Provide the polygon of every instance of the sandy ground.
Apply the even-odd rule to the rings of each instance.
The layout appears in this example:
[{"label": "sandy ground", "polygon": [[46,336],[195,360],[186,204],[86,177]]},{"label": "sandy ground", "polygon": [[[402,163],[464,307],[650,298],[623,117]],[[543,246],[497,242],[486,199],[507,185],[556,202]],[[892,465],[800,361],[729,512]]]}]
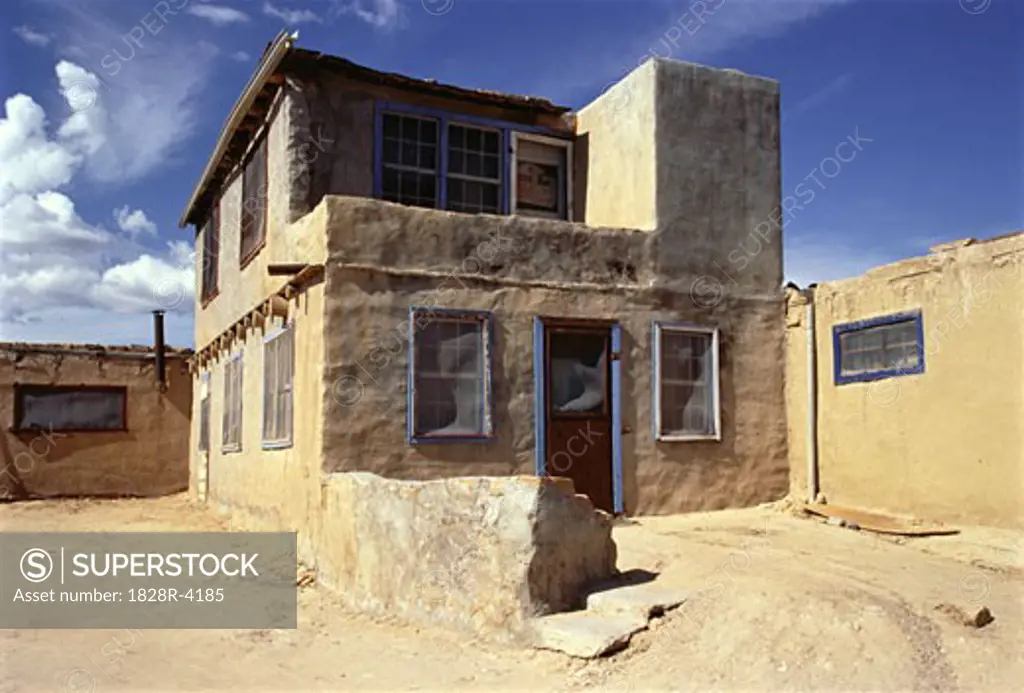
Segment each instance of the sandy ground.
[{"label": "sandy ground", "polygon": [[[517,650],[469,640],[460,635],[369,620],[341,609],[316,588],[301,591],[299,629],[292,631],[0,631],[0,693],[31,691],[90,692],[94,691],[217,690],[596,690],[619,691],[674,690],[1020,690],[1024,675],[1024,533],[968,528],[958,537],[891,541],[762,508],[648,519],[616,528],[620,568],[656,571],[658,583],[695,589],[698,595],[639,635],[626,652],[595,662],[578,662],[554,653]],[[222,529],[225,521],[180,497],[148,501],[52,501],[0,506],[0,527],[7,531],[110,530],[154,531]],[[997,620],[982,629],[966,628],[933,608],[941,602],[988,605]]]}]

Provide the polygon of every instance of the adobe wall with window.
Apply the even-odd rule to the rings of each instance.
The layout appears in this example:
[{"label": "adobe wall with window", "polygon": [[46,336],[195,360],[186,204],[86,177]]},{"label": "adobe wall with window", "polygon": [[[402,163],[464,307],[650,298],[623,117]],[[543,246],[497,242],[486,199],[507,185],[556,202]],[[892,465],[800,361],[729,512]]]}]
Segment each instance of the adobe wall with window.
[{"label": "adobe wall with window", "polygon": [[[940,245],[929,255],[877,268],[858,278],[819,284],[813,288],[817,366],[817,431],[819,486],[829,503],[951,522],[1018,526],[1024,518],[1024,279],[1024,234],[989,241]],[[807,346],[807,297],[791,291],[788,303],[787,407],[789,414],[792,494],[807,498],[808,383]]]},{"label": "adobe wall with window", "polygon": [[167,350],[167,390],[162,392],[155,381],[154,352],[149,348],[0,343],[0,420],[4,429],[0,437],[0,497],[12,499],[66,496],[156,496],[182,491],[188,487],[188,437],[192,387],[183,350]]},{"label": "adobe wall with window", "polygon": [[[214,506],[229,508],[238,522],[253,529],[299,531],[300,557],[307,558],[312,555],[310,530],[318,521],[321,463],[323,382],[322,369],[324,342],[322,333],[323,285],[318,283],[290,300],[287,314],[249,328],[195,375],[198,383],[194,406],[191,442],[193,478],[204,477],[206,497]],[[204,440],[202,427],[203,392],[207,392],[208,426]]]},{"label": "adobe wall with window", "polygon": [[[324,461],[326,471],[370,471],[391,477],[419,479],[472,475],[534,474],[537,470],[534,320],[537,316],[611,320],[621,326],[622,481],[623,509],[630,514],[662,513],[748,505],[778,498],[785,494],[787,474],[784,414],[782,407],[781,335],[777,302],[725,295],[717,304],[700,306],[686,293],[653,288],[653,235],[642,231],[596,229],[566,222],[486,216],[459,216],[371,200],[329,197],[320,204],[330,231],[326,283],[325,335]],[[662,438],[674,437],[671,428],[689,416],[697,427],[704,404],[693,393],[697,384],[710,384],[718,402],[706,402],[709,428],[686,440],[655,440],[652,334],[655,321],[692,324],[706,335],[717,328],[717,365],[708,353],[686,392],[672,391],[679,413],[666,403]],[[434,339],[430,325],[419,331],[413,308],[424,307],[428,322],[453,320],[464,327]],[[669,339],[663,351],[679,363],[682,339]],[[413,359],[423,371],[419,380],[410,371],[409,330],[413,332]],[[468,343],[484,344],[480,360],[466,360]],[[473,379],[470,396],[462,397],[457,379]],[[425,382],[450,377],[448,393]],[[662,382],[687,380],[667,367]],[[459,411],[458,402],[470,402],[469,418]],[[490,373],[487,382],[478,378],[478,367]],[[438,440],[439,432],[457,434]]]}]

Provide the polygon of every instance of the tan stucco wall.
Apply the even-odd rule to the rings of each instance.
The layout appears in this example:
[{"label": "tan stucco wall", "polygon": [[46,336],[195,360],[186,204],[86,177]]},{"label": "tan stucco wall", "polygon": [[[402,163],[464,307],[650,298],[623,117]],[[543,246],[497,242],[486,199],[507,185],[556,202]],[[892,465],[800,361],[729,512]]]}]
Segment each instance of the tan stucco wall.
[{"label": "tan stucco wall", "polygon": [[655,61],[649,61],[632,72],[577,113],[576,166],[576,219],[592,226],[630,228],[653,231],[657,223],[656,194],[656,110]]},{"label": "tan stucco wall", "polygon": [[[167,390],[162,393],[156,386],[153,353],[111,351],[111,355],[81,355],[73,353],[48,353],[0,346],[0,421],[4,430],[0,437],[0,497],[97,496],[155,496],[184,490],[188,484],[188,451],[187,446],[192,389],[184,357],[168,355],[166,366]],[[125,386],[127,390],[127,432],[15,432],[10,430],[14,423],[14,384]],[[53,344],[39,346],[53,351]]]},{"label": "tan stucco wall", "polygon": [[[1024,234],[936,253],[871,270],[866,276],[821,284],[814,289],[818,387],[818,460],[820,488],[830,503],[907,514],[940,521],[1020,526],[1024,519]],[[834,385],[832,333],[833,325],[911,310],[923,311],[925,372],[869,382]],[[788,304],[787,396],[793,495],[806,498],[807,402],[806,301],[793,291]]]},{"label": "tan stucco wall", "polygon": [[[649,514],[740,506],[780,498],[787,489],[786,436],[783,390],[783,307],[780,298],[723,296],[718,304],[700,307],[685,293],[655,290],[647,259],[654,235],[638,231],[594,229],[577,224],[483,215],[471,216],[411,208],[370,200],[325,197],[330,227],[326,309],[325,462],[328,471],[370,471],[389,477],[425,479],[449,476],[531,474],[535,467],[532,321],[535,315],[618,319],[624,330],[624,422],[633,432],[624,435],[624,492],[627,513]],[[494,411],[498,439],[489,443],[410,446],[406,439],[407,320],[410,306],[433,306],[494,312]],[[721,378],[723,439],[718,442],[653,442],[651,415],[651,321],[657,319],[721,327]],[[497,237],[507,240],[504,253],[490,240]],[[634,278],[623,273],[623,266],[634,268]]]},{"label": "tan stucco wall", "polygon": [[[198,452],[199,404],[198,385],[200,373],[195,374],[197,393],[194,399],[191,453],[193,467],[207,465],[207,499],[215,506],[230,510],[236,520],[255,529],[303,531],[299,536],[300,558],[311,556],[311,537],[308,531],[316,525],[322,455],[322,370],[324,342],[322,332],[323,285],[319,284],[300,294],[290,302],[288,320],[295,324],[295,361],[293,403],[293,445],[283,449],[264,449],[262,445],[262,422],[264,339],[280,329],[280,320],[268,328],[252,327],[210,366],[210,450],[208,454]],[[224,373],[227,359],[241,352],[243,361],[243,415],[241,452],[223,452]]]}]

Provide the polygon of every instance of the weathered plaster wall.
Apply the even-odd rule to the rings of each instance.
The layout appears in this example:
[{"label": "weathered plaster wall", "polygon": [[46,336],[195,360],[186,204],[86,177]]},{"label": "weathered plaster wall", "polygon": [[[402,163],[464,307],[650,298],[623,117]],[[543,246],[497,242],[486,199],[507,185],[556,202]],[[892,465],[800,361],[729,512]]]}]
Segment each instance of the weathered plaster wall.
[{"label": "weathered plaster wall", "polygon": [[526,620],[534,615],[579,608],[584,586],[613,576],[617,551],[611,536],[611,516],[595,512],[587,499],[571,495],[549,481],[535,478],[459,478],[426,482],[395,481],[366,473],[329,475],[324,484],[319,579],[351,605],[362,610],[434,625],[438,624],[483,633],[498,631],[506,637],[526,635]]},{"label": "weathered plaster wall", "polygon": [[656,71],[654,61],[649,61],[632,72],[577,113],[575,219],[592,226],[654,230],[657,224],[656,187],[658,144],[656,140]]},{"label": "weathered plaster wall", "polygon": [[[639,231],[601,230],[570,223],[422,210],[370,200],[330,197],[324,200],[329,228],[325,324],[326,335],[325,464],[327,471],[371,471],[389,477],[425,479],[449,476],[531,474],[534,469],[534,419],[532,322],[535,315],[617,319],[625,329],[624,420],[632,432],[624,436],[625,503],[629,513],[663,513],[746,505],[783,496],[787,487],[783,376],[783,310],[780,298],[723,296],[715,305],[697,304],[687,294],[651,289],[656,278],[647,270],[654,235]],[[407,323],[409,306],[433,306],[494,312],[494,413],[498,440],[484,444],[409,445],[406,440]],[[654,443],[651,431],[650,335],[653,318],[720,326],[721,330],[723,437],[722,442]]]},{"label": "weathered plaster wall", "polygon": [[706,296],[720,293],[769,292],[779,296],[782,284],[782,239],[779,225],[781,185],[779,109],[779,84],[773,80],[678,61],[658,59],[647,64],[654,66],[656,167],[655,187],[658,245],[654,258],[660,275],[668,279],[683,273],[704,276],[697,289]]},{"label": "weathered plaster wall", "polygon": [[[188,440],[191,382],[183,356],[168,354],[166,371],[168,390],[161,394],[155,382],[153,353],[110,350],[110,355],[78,355],[70,353],[45,353],[0,345],[0,420],[4,429],[0,437],[0,497],[12,498],[63,496],[156,496],[185,490],[188,484]],[[14,421],[14,384],[83,385],[127,386],[127,432],[12,432]],[[55,345],[39,345],[53,350]]]},{"label": "weathered plaster wall", "polygon": [[[815,289],[818,392],[819,485],[830,503],[880,510],[951,522],[1020,526],[1024,517],[1024,333],[1024,234],[882,266],[861,277],[818,285]],[[832,325],[916,309],[923,312],[925,372],[866,383],[834,385]],[[787,401],[789,410],[793,494],[806,497],[806,321],[804,300],[794,293],[789,300]]]}]

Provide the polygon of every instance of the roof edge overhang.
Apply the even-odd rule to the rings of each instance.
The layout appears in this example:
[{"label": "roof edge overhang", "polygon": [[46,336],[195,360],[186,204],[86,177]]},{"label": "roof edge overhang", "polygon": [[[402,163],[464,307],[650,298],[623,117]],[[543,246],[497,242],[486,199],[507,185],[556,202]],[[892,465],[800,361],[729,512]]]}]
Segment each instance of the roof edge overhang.
[{"label": "roof edge overhang", "polygon": [[191,222],[197,204],[211,180],[229,146],[238,126],[247,115],[269,79],[276,71],[282,61],[298,37],[297,31],[291,34],[281,31],[269,45],[258,66],[233,108],[221,131],[212,154],[208,159],[201,175],[178,222],[179,228],[184,228]]}]

